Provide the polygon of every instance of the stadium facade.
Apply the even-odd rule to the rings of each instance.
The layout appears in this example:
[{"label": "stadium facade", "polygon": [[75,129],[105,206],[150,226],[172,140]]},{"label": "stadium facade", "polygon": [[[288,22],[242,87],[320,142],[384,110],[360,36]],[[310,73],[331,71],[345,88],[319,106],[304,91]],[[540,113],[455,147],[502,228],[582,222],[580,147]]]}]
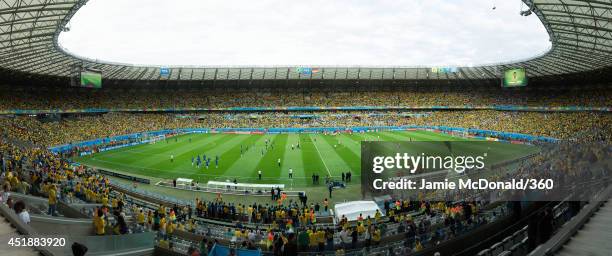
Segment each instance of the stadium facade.
[{"label": "stadium facade", "polygon": [[335,80],[354,81],[367,80],[400,81],[408,84],[426,81],[433,84],[440,83],[470,84],[487,82],[498,83],[505,69],[522,67],[528,70],[530,78],[540,81],[569,79],[578,75],[580,80],[605,77],[612,65],[612,1],[607,0],[597,1],[523,0],[529,8],[520,15],[537,15],[548,32],[552,46],[549,51],[539,56],[510,63],[501,63],[472,67],[458,67],[456,72],[432,72],[431,67],[315,67],[319,72],[301,73],[294,67],[207,67],[181,66],[169,67],[169,74],[167,78],[160,75],[161,67],[102,62],[74,55],[64,50],[58,43],[58,36],[63,31],[69,30],[67,24],[76,12],[87,3],[87,0],[54,1],[38,0],[25,1],[3,0],[0,4],[0,66],[6,75],[21,77],[25,74],[63,79],[69,77],[73,66],[81,66],[102,71],[105,79],[130,82],[143,81],[162,83],[188,83],[196,81],[202,83],[213,81],[296,80],[320,81]]}]

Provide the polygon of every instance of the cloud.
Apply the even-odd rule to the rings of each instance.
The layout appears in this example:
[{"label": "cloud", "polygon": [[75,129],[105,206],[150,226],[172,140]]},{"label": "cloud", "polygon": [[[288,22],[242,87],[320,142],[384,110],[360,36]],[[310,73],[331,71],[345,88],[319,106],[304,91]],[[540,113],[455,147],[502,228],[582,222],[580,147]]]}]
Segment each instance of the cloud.
[{"label": "cloud", "polygon": [[299,1],[267,0],[228,0],[224,1],[198,0],[155,1],[147,0],[90,0],[70,21],[71,31],[60,34],[60,44],[75,54],[99,60],[137,64],[158,65],[256,66],[295,65],[388,66],[451,65],[494,63],[530,57],[543,52],[550,47],[547,33],[535,14],[525,18],[519,15],[521,1],[497,1],[495,11],[491,0],[433,0],[411,1],[371,0],[321,0]]}]

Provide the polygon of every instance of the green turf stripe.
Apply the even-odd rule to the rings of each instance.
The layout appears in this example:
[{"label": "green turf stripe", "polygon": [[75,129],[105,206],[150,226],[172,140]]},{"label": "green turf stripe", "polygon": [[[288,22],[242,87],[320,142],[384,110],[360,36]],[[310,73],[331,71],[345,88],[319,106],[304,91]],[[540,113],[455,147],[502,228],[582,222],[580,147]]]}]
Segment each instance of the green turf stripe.
[{"label": "green turf stripe", "polygon": [[[192,167],[190,163],[186,169],[174,169],[170,166],[165,168],[169,168],[170,172],[174,173],[180,177],[186,177],[196,179],[205,182],[209,180],[220,180],[224,181],[227,179],[232,179],[224,174],[224,170],[229,166],[234,163],[231,158],[229,159],[226,153],[231,150],[237,145],[239,145],[247,140],[256,138],[244,135],[226,134],[225,138],[214,144],[215,146],[195,152],[201,155],[205,153],[207,158],[211,158],[209,168],[207,169],[204,161],[199,169],[196,167]],[[216,156],[220,157],[219,168],[216,168],[215,161]]]},{"label": "green turf stripe", "polygon": [[[190,143],[186,141],[170,142],[169,144],[175,143],[175,147],[166,147],[162,148],[154,154],[150,153],[152,157],[150,158],[143,158],[142,154],[138,157],[144,159],[133,164],[145,167],[152,167],[156,166],[159,168],[171,170],[177,167],[191,167],[191,156],[195,156],[197,154],[203,154],[206,150],[217,149],[219,144],[223,142],[227,136],[222,136],[222,138],[216,138],[212,140],[208,140],[195,142],[193,141]],[[175,159],[171,164],[170,160],[170,155],[174,155]],[[217,136],[212,136],[213,138]]]},{"label": "green turf stripe", "polygon": [[[302,144],[298,150],[297,145],[300,141],[300,137],[296,134],[289,134],[284,149],[284,157],[281,164],[282,170],[280,174],[280,179],[284,181],[289,184],[289,189],[292,189],[294,185],[298,185],[302,186],[309,185],[310,178],[306,174],[304,168],[304,164],[302,156]],[[288,172],[289,168],[293,168],[293,179],[288,179]],[[294,149],[292,151],[291,147],[292,143],[294,145]]]},{"label": "green turf stripe", "polygon": [[[322,136],[327,143],[328,149],[333,152],[342,159],[342,163],[338,169],[333,169],[332,176],[340,176],[340,173],[350,171],[354,173],[360,173],[360,155],[358,155],[349,149],[346,142],[343,144],[338,144],[339,139],[339,135],[333,136],[326,136]],[[350,169],[344,169],[344,167],[348,167]]]},{"label": "green turf stripe", "polygon": [[337,138],[338,141],[348,149],[354,153],[356,155],[360,156],[361,148],[361,140],[354,140],[354,139],[350,137],[353,135],[342,133],[344,134],[340,134]]},{"label": "green turf stripe", "polygon": [[[257,155],[258,149],[255,145],[257,141],[264,137],[261,135],[234,135],[239,137],[239,140],[235,140],[229,141],[224,143],[222,147],[218,147],[211,151],[211,154],[220,156],[220,164],[219,168],[214,168],[214,162],[211,161],[211,167],[209,167],[212,173],[223,173],[231,167],[237,164],[241,158],[240,153],[242,145],[244,151],[242,156],[247,158],[251,156]],[[248,147],[248,150],[245,149]]]},{"label": "green turf stripe", "polygon": [[[271,183],[270,180],[282,178],[286,178],[284,175],[288,168],[284,166],[286,163],[285,154],[286,156],[288,149],[286,148],[290,147],[290,143],[288,140],[289,136],[286,134],[280,134],[277,140],[273,141],[274,149],[268,154],[264,155],[264,157],[258,166],[259,169],[263,169],[265,175],[268,179],[267,183]],[[278,164],[278,159],[281,159],[281,163],[280,168]]]},{"label": "green turf stripe", "polygon": [[325,167],[319,156],[319,154],[313,143],[313,138],[317,138],[315,137],[311,138],[308,134],[299,134],[301,149],[302,156],[304,167],[304,172],[306,177],[310,182],[310,178],[314,173],[318,174],[324,178],[327,173]]},{"label": "green turf stripe", "polygon": [[[337,146],[337,144],[330,144],[333,143],[338,143],[334,137],[338,135],[313,135],[318,137],[317,141],[313,143],[319,151],[320,154],[323,159],[322,160],[326,165],[328,169],[331,176],[340,176],[340,172],[345,172],[349,170],[353,170],[352,166],[358,168],[359,168],[359,165],[350,165],[349,162],[355,162],[355,160],[347,162],[343,159],[348,158],[348,156],[342,156],[339,150],[345,146]],[[336,147],[333,146],[336,145]]]},{"label": "green turf stripe", "polygon": [[236,146],[236,151],[230,153],[236,157],[237,157],[235,162],[225,170],[225,175],[229,176],[233,176],[240,177],[238,182],[251,182],[248,177],[251,177],[251,173],[255,171],[255,167],[261,159],[261,154],[262,150],[265,151],[265,142],[266,138],[275,138],[275,136],[265,135],[250,135],[258,138],[257,140],[248,142],[249,148],[246,152],[246,144],[243,144],[243,152],[240,156],[240,145]]},{"label": "green turf stripe", "polygon": [[[147,157],[142,155],[127,154],[139,161],[148,161],[159,158],[167,162],[153,166],[145,166],[137,164],[134,164],[134,160],[125,162],[113,162],[116,161],[112,158],[106,160],[96,159],[92,160],[94,165],[99,166],[104,166],[115,169],[128,169],[140,174],[147,175],[151,175],[151,172],[162,174],[160,177],[165,178],[175,178],[179,176],[174,173],[179,172],[184,175],[180,177],[192,177],[189,174],[193,173],[195,168],[191,166],[191,156],[185,156],[176,158],[173,164],[169,162],[168,156],[162,158],[157,155]],[[186,146],[195,150],[191,151],[193,155],[199,154],[205,150],[213,148],[217,146],[217,142],[225,139],[228,135],[221,134],[223,135],[211,136],[201,136],[204,138],[209,138],[203,141],[201,140],[192,140],[192,143],[186,144],[187,142],[176,144],[173,145],[180,148]],[[155,144],[149,146],[155,146]]]},{"label": "green turf stripe", "polygon": [[[157,144],[166,144],[165,142],[161,141],[155,144],[143,144],[136,147],[130,147],[124,148],[120,151],[110,151],[99,154],[96,154],[92,157],[98,160],[120,162],[125,164],[132,165],[139,167],[146,167],[150,162],[150,158],[153,157],[158,159],[169,160],[170,154],[161,154]],[[191,151],[199,147],[202,147],[212,142],[222,139],[217,136],[213,136],[205,135],[193,140],[190,144],[188,151]],[[178,143],[171,142],[171,147],[164,146],[165,149],[178,148],[185,146],[183,142],[179,141]],[[184,161],[179,155],[175,155],[175,162],[180,162]],[[157,149],[153,151],[148,148]]]},{"label": "green turf stripe", "polygon": [[400,132],[384,132],[379,134],[383,135],[386,139],[384,140],[395,141],[424,141],[435,140],[435,139],[429,136],[423,136],[418,134],[412,133],[404,134],[406,133]]},{"label": "green turf stripe", "polygon": [[427,139],[434,141],[466,141],[469,139],[466,139],[449,135],[448,134],[429,131],[416,131],[411,134],[415,136]]},{"label": "green turf stripe", "polygon": [[[253,157],[256,161],[250,163],[251,170],[242,174],[251,177],[251,182],[266,183],[277,183],[280,175],[280,168],[277,164],[277,159],[280,158],[282,162],[284,149],[287,139],[287,134],[279,134],[269,138],[271,138],[271,142],[274,146],[274,149],[269,145],[267,151],[265,145],[265,139],[261,141],[261,145],[255,153]],[[262,171],[262,181],[260,182],[257,178],[258,169]],[[262,157],[262,149],[264,153]]]}]

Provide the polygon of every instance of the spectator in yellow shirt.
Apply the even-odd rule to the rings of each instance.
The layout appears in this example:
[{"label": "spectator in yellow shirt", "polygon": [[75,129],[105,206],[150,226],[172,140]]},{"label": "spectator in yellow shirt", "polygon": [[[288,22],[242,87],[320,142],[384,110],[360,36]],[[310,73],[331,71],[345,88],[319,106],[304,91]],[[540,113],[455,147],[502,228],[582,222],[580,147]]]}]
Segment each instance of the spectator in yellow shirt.
[{"label": "spectator in yellow shirt", "polygon": [[378,245],[380,244],[381,236],[381,230],[378,228],[377,227],[374,231],[373,235],[372,236],[372,240],[373,238],[374,245]]},{"label": "spectator in yellow shirt", "polygon": [[109,202],[108,196],[104,195],[103,195],[101,199],[102,208],[103,207],[108,208],[109,204],[108,206],[108,200]]},{"label": "spectator in yellow shirt", "polygon": [[94,219],[93,222],[96,234],[97,235],[105,235],[105,222],[103,218],[103,211],[100,209],[99,208],[95,217],[94,215]]},{"label": "spectator in yellow shirt", "polygon": [[144,227],[145,221],[145,215],[143,210],[141,209],[138,214],[137,217],[137,221],[138,225],[141,225],[139,226]]},{"label": "spectator in yellow shirt", "polygon": [[172,223],[174,222],[170,220],[166,225],[166,235],[167,233],[166,237],[168,237],[172,236],[173,233],[176,226],[176,224]]},{"label": "spectator in yellow shirt", "polygon": [[48,215],[56,216],[56,208],[57,200],[56,187],[53,183],[52,185],[50,185],[48,193]]}]

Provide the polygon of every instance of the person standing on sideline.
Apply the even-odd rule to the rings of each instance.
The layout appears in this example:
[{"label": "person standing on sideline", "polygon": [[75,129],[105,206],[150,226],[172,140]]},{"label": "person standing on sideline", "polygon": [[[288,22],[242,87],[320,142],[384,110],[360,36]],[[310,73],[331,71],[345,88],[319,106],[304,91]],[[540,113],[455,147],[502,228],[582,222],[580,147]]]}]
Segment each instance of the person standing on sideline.
[{"label": "person standing on sideline", "polygon": [[281,160],[282,159],[278,158],[277,163],[278,163],[278,167],[282,166],[281,165]]},{"label": "person standing on sideline", "polygon": [[323,202],[325,212],[328,212],[329,202],[327,198],[325,198]]},{"label": "person standing on sideline", "polygon": [[262,178],[262,172],[260,169],[258,172],[258,179],[261,180]]},{"label": "person standing on sideline", "polygon": [[333,185],[331,182],[328,186],[329,194],[329,198],[331,199],[332,197]]},{"label": "person standing on sideline", "polygon": [[292,179],[293,177],[293,172],[292,168],[289,168],[289,179]]}]

